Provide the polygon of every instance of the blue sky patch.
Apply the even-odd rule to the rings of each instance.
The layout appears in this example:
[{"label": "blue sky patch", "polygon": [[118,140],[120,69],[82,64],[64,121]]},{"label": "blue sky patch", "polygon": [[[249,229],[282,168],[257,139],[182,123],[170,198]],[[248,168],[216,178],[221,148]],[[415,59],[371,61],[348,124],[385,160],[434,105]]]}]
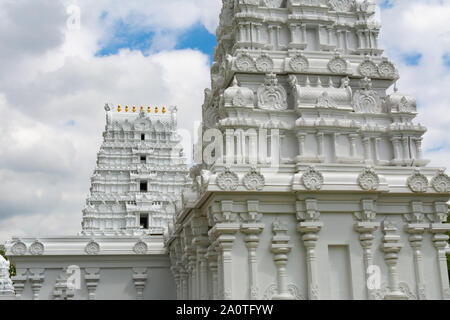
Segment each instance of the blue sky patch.
[{"label": "blue sky patch", "polygon": [[394,4],[393,5],[392,0],[385,0],[379,4],[382,9],[389,9],[393,8]]},{"label": "blue sky patch", "polygon": [[67,122],[66,125],[67,126],[74,127],[76,124],[77,123],[73,120],[71,120]]},{"label": "blue sky patch", "polygon": [[417,53],[413,53],[405,54],[402,56],[402,58],[405,64],[409,66],[418,66],[423,56],[422,53],[419,53],[415,52]]},{"label": "blue sky patch", "polygon": [[442,58],[445,66],[450,67],[450,53],[445,53],[447,54],[444,54]]},{"label": "blue sky patch", "polygon": [[438,152],[444,149],[444,146],[440,146],[438,147],[432,148],[425,150],[429,153],[431,153]]},{"label": "blue sky patch", "polygon": [[210,57],[210,61],[212,62],[214,48],[217,43],[216,36],[212,34],[201,24],[198,24],[193,27],[186,31],[186,32],[179,36],[175,49],[191,49],[198,50],[204,53]]},{"label": "blue sky patch", "polygon": [[117,54],[120,50],[126,48],[132,50],[147,51],[150,47],[154,36],[154,32],[137,29],[121,20],[119,20],[114,27],[114,36],[106,43],[101,44],[101,49],[94,55],[99,56],[104,56],[113,55]]}]

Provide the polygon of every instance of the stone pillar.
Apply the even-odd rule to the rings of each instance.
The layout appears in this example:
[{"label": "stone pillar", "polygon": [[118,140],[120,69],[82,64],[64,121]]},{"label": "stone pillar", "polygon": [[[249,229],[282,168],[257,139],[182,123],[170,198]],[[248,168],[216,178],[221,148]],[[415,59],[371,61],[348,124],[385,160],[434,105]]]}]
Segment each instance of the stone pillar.
[{"label": "stone pillar", "polygon": [[279,129],[271,129],[271,166],[274,167],[278,167],[280,163],[280,133]]},{"label": "stone pillar", "polygon": [[423,239],[423,235],[426,229],[428,229],[428,224],[424,223],[423,205],[422,202],[416,201],[411,202],[412,213],[404,216],[408,223],[405,228],[405,232],[409,233],[409,240],[413,253],[414,268],[415,272],[417,296],[419,300],[427,300],[425,287],[425,283],[423,274],[422,257],[421,251]]},{"label": "stone pillar", "polygon": [[419,137],[415,139],[416,151],[417,159],[421,160],[423,156],[422,145],[423,138]]},{"label": "stone pillar", "polygon": [[446,300],[450,300],[449,278],[448,273],[446,256],[446,252],[445,252],[449,237],[446,233],[450,230],[450,224],[444,223],[447,219],[448,213],[448,205],[443,202],[436,202],[434,206],[435,211],[431,218],[433,222],[430,226],[430,230],[433,235],[432,240],[436,249],[437,253],[437,259],[439,271],[442,299]]},{"label": "stone pillar", "polygon": [[369,269],[372,265],[372,249],[374,237],[373,233],[379,228],[380,224],[379,222],[374,222],[376,216],[376,212],[374,208],[374,201],[369,199],[370,200],[362,200],[361,205],[362,209],[361,212],[355,213],[358,222],[355,223],[355,231],[361,235],[359,237],[360,243],[363,249],[364,270],[366,284],[367,294],[367,298],[370,300],[375,300],[375,294],[374,290],[370,289],[367,282],[370,276]]},{"label": "stone pillar", "polygon": [[259,145],[258,150],[259,148],[258,153],[259,163],[262,164],[266,164],[267,162],[267,144],[268,138],[267,133],[267,129],[259,129],[259,136],[258,143]]},{"label": "stone pillar", "polygon": [[397,228],[390,220],[385,220],[383,223],[383,242],[381,246],[381,250],[385,253],[385,261],[388,267],[388,273],[389,283],[388,287],[389,291],[385,296],[385,300],[406,300],[407,296],[402,292],[400,291],[397,271],[398,255],[403,246],[400,242],[400,237],[397,233]]},{"label": "stone pillar", "polygon": [[259,237],[264,228],[264,224],[260,223],[263,215],[259,213],[259,201],[248,200],[247,203],[248,213],[241,214],[241,217],[244,222],[241,227],[241,232],[246,235],[244,239],[248,252],[248,259],[249,281],[249,300],[259,300],[259,289],[257,279],[257,257],[256,252],[259,245]]},{"label": "stone pillar", "polygon": [[143,292],[145,288],[147,281],[148,277],[147,268],[143,267],[145,268],[133,268],[133,280],[137,293],[136,301],[137,300],[144,300],[144,297]]},{"label": "stone pillar", "polygon": [[95,300],[96,298],[96,292],[100,278],[100,268],[86,268],[85,271],[85,280],[88,292],[88,300]]},{"label": "stone pillar", "polygon": [[359,136],[356,134],[349,134],[350,150],[350,157],[356,157],[356,138]]},{"label": "stone pillar", "polygon": [[364,155],[365,159],[365,163],[371,163],[373,162],[371,152],[371,138],[369,137],[364,137],[363,139]]},{"label": "stone pillar", "polygon": [[33,294],[33,300],[39,300],[39,294],[43,284],[45,276],[44,277],[45,269],[30,269],[30,275],[29,279],[31,283],[31,286]]},{"label": "stone pillar", "polygon": [[322,132],[318,132],[316,135],[317,139],[318,151],[318,157],[320,158],[324,157],[324,133]]},{"label": "stone pillar", "polygon": [[410,159],[409,144],[409,137],[404,137],[402,138],[403,150],[403,159],[407,161],[411,160]]},{"label": "stone pillar", "polygon": [[297,135],[299,146],[299,157],[304,157],[305,155],[305,144],[306,136],[307,134],[303,132],[298,132]]},{"label": "stone pillar", "polygon": [[219,298],[218,275],[218,255],[214,245],[210,245],[210,247],[208,247],[207,255],[206,256],[208,260],[211,278],[210,276],[210,288],[209,299],[216,300],[220,299]]},{"label": "stone pillar", "polygon": [[239,229],[240,225],[237,220],[237,215],[233,211],[233,201],[229,200],[221,200],[221,213],[214,217],[220,222],[215,224],[209,232],[210,237],[216,239],[215,242],[217,246],[219,255],[218,263],[219,265],[219,277],[220,289],[219,294],[220,299],[229,300],[233,299],[233,289],[232,285],[233,279],[232,252],[235,239],[235,234]]},{"label": "stone pillar", "polygon": [[306,248],[307,269],[308,281],[308,298],[311,300],[319,300],[320,296],[318,281],[318,276],[315,251],[316,245],[319,238],[318,234],[323,226],[323,222],[319,222],[320,214],[318,207],[317,199],[306,199],[304,204],[297,200],[297,218],[299,222],[296,230],[302,234],[302,239]]},{"label": "stone pillar", "polygon": [[196,211],[196,216],[192,220],[191,225],[193,232],[193,245],[196,250],[196,260],[197,264],[196,267],[197,275],[196,273],[197,285],[196,287],[197,293],[196,299],[207,300],[208,298],[207,278],[208,268],[207,259],[206,255],[209,243],[208,235],[208,220],[204,217],[200,216],[200,211]]},{"label": "stone pillar", "polygon": [[394,160],[396,161],[400,161],[401,159],[400,141],[401,138],[399,137],[392,137],[391,140],[393,144],[394,156]]},{"label": "stone pillar", "polygon": [[16,269],[16,275],[11,278],[13,282],[13,285],[17,300],[21,300],[21,296],[26,284],[28,278],[27,273],[27,269]]},{"label": "stone pillar", "polygon": [[282,223],[278,220],[273,221],[272,230],[273,234],[272,240],[271,251],[274,255],[273,259],[277,269],[277,294],[272,298],[275,300],[294,300],[294,297],[289,293],[287,280],[288,282],[287,272],[286,268],[288,260],[288,256],[293,246],[289,244],[290,238],[288,235],[288,227],[286,223]]}]

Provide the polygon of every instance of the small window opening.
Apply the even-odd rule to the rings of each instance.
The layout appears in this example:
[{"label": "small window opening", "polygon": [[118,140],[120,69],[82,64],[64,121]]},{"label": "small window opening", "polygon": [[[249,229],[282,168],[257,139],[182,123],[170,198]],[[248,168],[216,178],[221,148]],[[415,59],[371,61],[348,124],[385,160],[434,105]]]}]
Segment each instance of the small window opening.
[{"label": "small window opening", "polygon": [[140,218],[140,227],[143,229],[148,229],[149,227],[148,215],[141,215]]},{"label": "small window opening", "polygon": [[146,156],[141,156],[140,158],[140,162],[143,164],[147,163],[146,162]]},{"label": "small window opening", "polygon": [[148,186],[147,181],[141,181],[140,184],[140,191],[143,192],[148,192]]},{"label": "small window opening", "polygon": [[141,141],[145,141],[145,134],[141,134]]}]

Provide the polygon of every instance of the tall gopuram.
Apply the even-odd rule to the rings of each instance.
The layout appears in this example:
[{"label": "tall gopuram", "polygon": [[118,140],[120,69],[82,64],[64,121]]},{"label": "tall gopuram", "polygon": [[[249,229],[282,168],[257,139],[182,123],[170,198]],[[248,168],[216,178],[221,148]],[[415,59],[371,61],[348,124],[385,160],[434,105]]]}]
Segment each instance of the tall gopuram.
[{"label": "tall gopuram", "polygon": [[106,127],[96,166],[91,181],[91,191],[83,211],[82,231],[79,235],[55,237],[16,237],[6,243],[6,254],[16,266],[17,274],[12,278],[16,299],[29,300],[95,300],[172,299],[176,298],[174,281],[170,269],[170,262],[164,242],[169,223],[173,224],[175,208],[181,206],[181,190],[192,184],[177,130],[177,107],[159,107],[114,106],[106,104]]},{"label": "tall gopuram", "polygon": [[394,65],[377,45],[380,27],[374,20],[376,6],[370,1],[338,0],[223,0],[213,65],[211,71],[211,89],[206,89],[203,110],[202,138],[196,150],[196,165],[191,172],[195,184],[183,193],[183,209],[178,211],[167,243],[179,299],[450,299],[449,282],[445,253],[450,227],[447,223],[450,180],[443,169],[427,167],[428,161],[423,159],[421,144],[426,128],[413,121],[417,114],[416,99],[395,89],[388,93],[400,76]]},{"label": "tall gopuram", "polygon": [[104,134],[104,141],[98,154],[98,160],[92,178],[91,194],[86,201],[86,206],[83,212],[82,235],[140,235],[150,232],[167,232],[168,225],[173,219],[176,203],[181,200],[181,190],[190,185],[189,173],[177,130],[177,107],[137,107],[119,106],[113,108],[106,104],[107,122]]}]

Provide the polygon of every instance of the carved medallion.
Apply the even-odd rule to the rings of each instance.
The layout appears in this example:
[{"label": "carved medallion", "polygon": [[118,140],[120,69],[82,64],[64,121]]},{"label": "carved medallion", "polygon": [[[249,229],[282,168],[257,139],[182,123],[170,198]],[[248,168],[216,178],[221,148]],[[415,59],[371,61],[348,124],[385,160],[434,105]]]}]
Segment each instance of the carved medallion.
[{"label": "carved medallion", "polygon": [[368,191],[375,191],[378,189],[380,181],[378,176],[375,172],[373,168],[366,168],[362,174],[358,176],[358,183],[363,190]]},{"label": "carved medallion", "polygon": [[347,62],[342,58],[338,55],[337,56],[329,61],[328,66],[329,70],[334,73],[339,74],[346,73],[347,71]]},{"label": "carved medallion", "polygon": [[257,92],[258,100],[258,104],[259,108],[267,110],[287,110],[287,94],[285,90],[282,86],[278,85],[278,80],[275,74],[271,73],[266,75],[265,84],[261,85]]},{"label": "carved medallion", "polygon": [[397,74],[395,66],[390,62],[386,60],[384,61],[378,65],[377,70],[378,68],[378,73],[384,78],[396,78],[397,76]]},{"label": "carved medallion", "polygon": [[424,175],[420,173],[418,169],[416,169],[414,174],[407,179],[407,182],[409,187],[413,192],[420,193],[425,193],[427,190],[429,184],[428,179]]},{"label": "carved medallion", "polygon": [[329,0],[329,4],[334,11],[342,12],[346,12],[350,11],[353,5],[354,1],[352,0]]},{"label": "carved medallion", "polygon": [[272,71],[274,66],[273,60],[268,56],[268,55],[264,54],[257,58],[256,63],[256,67],[258,71],[266,73]]},{"label": "carved medallion", "polygon": [[444,173],[444,169],[443,171],[442,168],[432,180],[431,183],[434,189],[439,193],[448,193],[450,188],[450,180],[449,176]]},{"label": "carved medallion", "polygon": [[308,69],[309,67],[309,62],[307,58],[303,55],[301,54],[299,54],[290,59],[290,60],[289,64],[291,69],[296,72],[302,72]]},{"label": "carved medallion", "polygon": [[25,255],[25,254],[27,250],[27,246],[23,242],[19,241],[12,246],[11,251],[14,255]]},{"label": "carved medallion", "polygon": [[146,243],[142,241],[139,241],[134,245],[133,250],[136,254],[146,254],[148,250],[148,247]]},{"label": "carved medallion", "polygon": [[230,167],[226,168],[224,172],[220,173],[217,177],[217,184],[219,188],[225,191],[233,191],[237,189],[239,183],[239,179],[236,173],[232,172],[231,173]]},{"label": "carved medallion", "polygon": [[44,246],[41,242],[37,241],[30,246],[29,250],[32,255],[42,255],[44,252]]},{"label": "carved medallion", "polygon": [[256,168],[252,168],[251,172],[247,173],[244,177],[243,179],[243,183],[246,188],[251,191],[259,191],[263,189],[265,185],[265,180],[264,176],[256,171]]},{"label": "carved medallion", "polygon": [[372,77],[377,75],[378,73],[378,69],[376,65],[371,61],[367,59],[365,61],[360,64],[358,69],[361,75],[365,76],[366,77]]},{"label": "carved medallion", "polygon": [[85,252],[90,255],[95,255],[99,253],[100,251],[100,245],[96,242],[93,240],[87,244],[85,248]]},{"label": "carved medallion", "polygon": [[318,191],[322,188],[324,181],[323,175],[313,167],[311,167],[306,171],[308,172],[304,173],[301,179],[306,189],[313,191]]},{"label": "carved medallion", "polygon": [[[272,284],[265,290],[263,296],[262,300],[273,300],[273,299],[277,294],[278,296],[278,287],[276,284]],[[292,284],[288,284],[287,288],[289,293],[294,299],[295,300],[306,300],[301,294],[299,289],[296,285]]]},{"label": "carved medallion", "polygon": [[235,63],[236,67],[239,71],[247,72],[248,71],[254,71],[255,69],[255,63],[252,57],[247,54],[243,53],[245,54],[239,54],[236,59]]},{"label": "carved medallion", "polygon": [[316,106],[317,107],[321,108],[325,108],[336,109],[337,107],[336,103],[331,99],[326,91],[324,91],[321,96],[317,99]]}]

